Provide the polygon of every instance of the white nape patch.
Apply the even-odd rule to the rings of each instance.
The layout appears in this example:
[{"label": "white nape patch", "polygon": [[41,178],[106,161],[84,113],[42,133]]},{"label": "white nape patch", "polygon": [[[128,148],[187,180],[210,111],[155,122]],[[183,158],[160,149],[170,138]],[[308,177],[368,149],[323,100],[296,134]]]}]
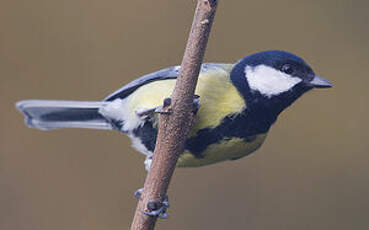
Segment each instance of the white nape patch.
[{"label": "white nape patch", "polygon": [[251,89],[258,91],[262,94],[270,98],[274,95],[277,95],[290,90],[297,84],[303,80],[297,77],[293,77],[287,74],[265,65],[259,65],[255,67],[246,66],[245,70],[246,78]]}]

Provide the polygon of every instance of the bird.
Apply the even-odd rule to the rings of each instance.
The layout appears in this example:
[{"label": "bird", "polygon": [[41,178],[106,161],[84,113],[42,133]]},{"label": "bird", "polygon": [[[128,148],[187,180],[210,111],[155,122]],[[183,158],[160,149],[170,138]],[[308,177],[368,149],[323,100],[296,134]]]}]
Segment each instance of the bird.
[{"label": "bird", "polygon": [[[262,146],[271,127],[276,121],[280,113],[288,107],[305,93],[313,89],[328,88],[333,86],[329,81],[316,75],[311,67],[300,57],[292,53],[280,50],[269,50],[255,53],[242,58],[236,63],[202,63],[198,78],[193,105],[193,112],[196,114],[194,124],[185,142],[184,152],[180,156],[177,163],[177,167],[197,167],[230,160],[236,160],[251,154]],[[127,84],[101,101],[26,100],[17,102],[16,106],[25,116],[25,122],[29,127],[44,130],[49,130],[63,128],[85,128],[109,130],[117,130],[129,136],[135,149],[146,156],[145,163],[146,170],[150,170],[158,129],[159,114],[163,112],[163,102],[170,97],[181,68],[180,66],[173,66],[143,76]]]}]

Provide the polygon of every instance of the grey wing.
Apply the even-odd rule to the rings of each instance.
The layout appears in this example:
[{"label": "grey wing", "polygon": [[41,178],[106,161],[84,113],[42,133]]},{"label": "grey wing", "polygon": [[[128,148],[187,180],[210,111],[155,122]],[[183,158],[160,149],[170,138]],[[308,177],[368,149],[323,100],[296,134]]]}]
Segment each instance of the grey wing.
[{"label": "grey wing", "polygon": [[143,76],[129,83],[123,87],[113,93],[104,99],[104,101],[112,101],[118,98],[122,99],[128,96],[140,87],[151,82],[160,80],[175,79],[177,78],[180,68],[180,66],[174,66],[168,68],[157,71]]},{"label": "grey wing", "polygon": [[[160,80],[175,79],[178,77],[180,66],[173,66],[168,68],[157,71],[143,76],[129,83],[123,87],[108,96],[103,100],[106,101],[112,101],[118,98],[123,99],[128,96],[140,87],[151,82]],[[201,68],[201,72],[203,72],[213,68],[222,68],[222,64],[214,63],[204,63]]]}]

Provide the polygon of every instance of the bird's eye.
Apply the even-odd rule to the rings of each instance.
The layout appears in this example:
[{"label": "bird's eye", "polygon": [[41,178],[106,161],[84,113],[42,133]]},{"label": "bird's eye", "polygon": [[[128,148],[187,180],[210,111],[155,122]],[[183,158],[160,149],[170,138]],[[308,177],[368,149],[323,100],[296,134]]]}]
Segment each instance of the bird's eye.
[{"label": "bird's eye", "polygon": [[289,64],[284,64],[283,66],[282,64],[281,71],[287,74],[292,74],[294,71],[293,67]]}]

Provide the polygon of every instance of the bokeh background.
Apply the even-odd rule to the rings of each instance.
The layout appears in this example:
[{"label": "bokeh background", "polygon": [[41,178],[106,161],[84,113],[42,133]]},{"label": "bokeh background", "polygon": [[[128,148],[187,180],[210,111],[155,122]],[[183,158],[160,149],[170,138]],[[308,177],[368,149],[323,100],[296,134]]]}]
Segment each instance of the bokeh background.
[{"label": "bokeh background", "polygon": [[[143,163],[144,157],[131,149],[129,139],[117,132],[72,129],[45,132],[27,128],[23,123],[23,117],[14,107],[15,102],[22,99],[56,99],[99,100],[118,88],[139,76],[168,66],[180,63],[192,19],[195,1],[153,1],[43,0],[3,0],[0,9],[0,206],[0,229],[5,230],[128,229],[137,203],[132,193],[143,184],[145,174]],[[270,49],[284,49],[304,57],[313,67],[316,72],[336,85],[331,89],[310,92],[282,114],[272,129],[265,144],[256,154],[240,160],[200,168],[176,170],[169,192],[171,200],[170,219],[158,222],[157,229],[356,229],[369,229],[369,103],[368,76],[369,56],[369,1],[328,0],[324,1],[221,1],[219,6],[205,59],[212,62],[233,62],[253,52]]]}]

